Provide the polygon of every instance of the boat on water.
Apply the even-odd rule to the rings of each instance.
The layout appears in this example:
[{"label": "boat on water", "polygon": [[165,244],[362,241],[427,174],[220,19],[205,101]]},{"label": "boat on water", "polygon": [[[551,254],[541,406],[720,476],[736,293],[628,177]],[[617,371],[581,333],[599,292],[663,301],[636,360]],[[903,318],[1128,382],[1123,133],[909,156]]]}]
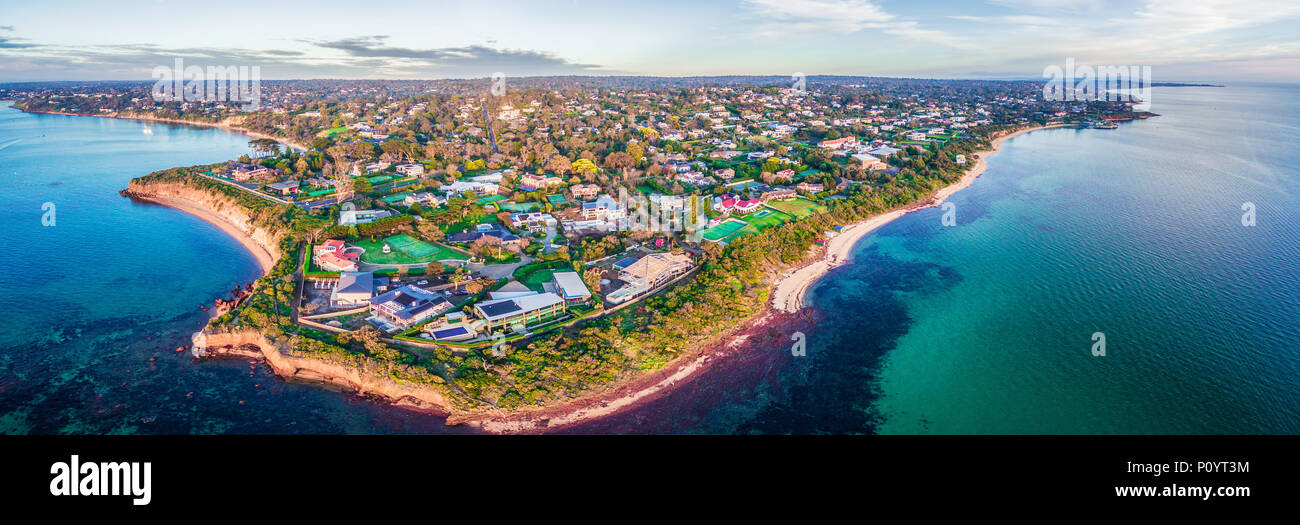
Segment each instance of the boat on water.
[{"label": "boat on water", "polygon": [[1094,129],[1117,129],[1118,125],[1114,122],[1108,121],[1103,120],[1090,123],[1090,127]]}]

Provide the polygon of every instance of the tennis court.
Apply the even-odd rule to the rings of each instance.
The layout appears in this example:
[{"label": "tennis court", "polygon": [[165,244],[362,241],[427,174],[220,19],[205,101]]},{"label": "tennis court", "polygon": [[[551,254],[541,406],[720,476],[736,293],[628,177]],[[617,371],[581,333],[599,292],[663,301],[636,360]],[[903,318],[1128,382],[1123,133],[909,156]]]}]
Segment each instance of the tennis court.
[{"label": "tennis court", "polygon": [[437,247],[404,234],[400,234],[385,238],[384,242],[388,244],[393,248],[401,251],[416,258],[422,258],[433,254],[439,251]]},{"label": "tennis court", "polygon": [[734,219],[728,219],[728,220],[714,227],[707,229],[700,233],[701,237],[707,240],[716,242],[725,238],[733,234],[747,226],[746,222]]}]

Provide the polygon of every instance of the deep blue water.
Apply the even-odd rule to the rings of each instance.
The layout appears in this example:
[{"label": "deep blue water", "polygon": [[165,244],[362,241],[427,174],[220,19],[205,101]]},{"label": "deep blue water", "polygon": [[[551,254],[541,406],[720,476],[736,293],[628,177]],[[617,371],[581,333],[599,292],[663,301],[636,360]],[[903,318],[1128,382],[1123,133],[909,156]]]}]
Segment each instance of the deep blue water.
[{"label": "deep blue water", "polygon": [[[208,318],[198,307],[259,276],[257,261],[235,241],[207,222],[166,207],[135,203],[118,195],[131,178],[169,167],[223,161],[248,152],[247,137],[217,130],[102,118],[25,114],[0,104],[0,202],[0,243],[7,248],[5,271],[0,272],[0,433],[388,433],[441,431],[441,420],[307,385],[286,383],[244,360],[195,361],[186,353],[175,352]],[[54,204],[54,226],[43,226],[44,203]]]}]

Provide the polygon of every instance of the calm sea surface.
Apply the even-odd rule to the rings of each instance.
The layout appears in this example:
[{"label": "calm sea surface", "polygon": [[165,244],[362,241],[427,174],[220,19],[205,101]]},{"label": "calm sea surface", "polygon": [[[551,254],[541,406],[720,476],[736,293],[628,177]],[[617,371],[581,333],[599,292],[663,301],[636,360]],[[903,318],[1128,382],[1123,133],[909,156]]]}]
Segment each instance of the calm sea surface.
[{"label": "calm sea surface", "polygon": [[[941,208],[909,214],[861,240],[851,264],[835,270],[813,288],[811,300],[822,321],[807,331],[807,357],[730,361],[706,371],[661,400],[575,431],[689,433],[1300,433],[1300,86],[1236,85],[1225,88],[1156,88],[1152,110],[1163,116],[1109,130],[1045,130],[1010,139],[977,182],[953,197],[957,226],[941,226]],[[174,351],[206,318],[196,307],[257,276],[255,260],[213,226],[170,209],[131,203],[115,194],[131,178],[160,168],[228,159],[247,151],[247,137],[217,131],[104,119],[27,115],[0,106],[0,174],[11,182],[0,187],[0,235],[12,261],[0,283],[0,433],[184,433],[443,432],[439,420],[312,387],[282,382],[244,361],[195,361]],[[41,226],[41,205],[56,204],[57,225]],[[1106,357],[1093,357],[1094,333],[1105,334]],[[1255,209],[1255,227],[1241,225],[1246,202]]]},{"label": "calm sea surface", "polygon": [[[1254,85],[1222,88],[1155,88],[1152,111],[1163,116],[1106,130],[1043,130],[1008,140],[979,180],[953,197],[957,226],[941,226],[942,209],[932,208],[903,217],[858,242],[852,264],[837,269],[813,287],[811,301],[823,321],[807,331],[808,356],[791,358],[787,347],[773,348],[787,358],[729,360],[685,385],[678,394],[586,430],[612,432],[982,434],[1053,433],[1300,433],[1300,140],[1300,86]],[[1093,357],[1093,333],[1105,335],[1106,357]],[[1243,204],[1254,204],[1256,226],[1243,227]]]},{"label": "calm sea surface", "polygon": [[[244,360],[198,361],[176,351],[208,318],[198,307],[259,276],[257,261],[234,240],[204,221],[165,207],[135,203],[118,195],[131,178],[169,167],[227,160],[248,152],[248,137],[217,130],[101,118],[24,114],[0,102],[0,219],[0,243],[9,251],[0,278],[0,433],[393,433],[442,431],[441,420],[307,385],[286,383]],[[43,204],[54,204],[54,226],[42,226]]]}]

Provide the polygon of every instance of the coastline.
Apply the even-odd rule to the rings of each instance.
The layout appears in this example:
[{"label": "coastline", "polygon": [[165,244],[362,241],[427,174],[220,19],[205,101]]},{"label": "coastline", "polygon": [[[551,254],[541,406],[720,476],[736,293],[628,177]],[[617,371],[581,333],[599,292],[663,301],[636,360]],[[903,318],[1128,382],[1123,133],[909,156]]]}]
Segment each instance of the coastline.
[{"label": "coastline", "polygon": [[225,233],[236,240],[250,253],[256,258],[262,270],[262,276],[268,274],[274,266],[277,258],[273,256],[270,249],[222,216],[202,207],[181,199],[152,196],[144,196],[132,195],[133,199],[172,208],[194,216],[217,227]]},{"label": "coastline", "polygon": [[242,134],[254,139],[268,139],[273,140],[282,145],[305,152],[310,150],[309,147],[281,138],[246,129],[230,123],[235,117],[230,117],[220,122],[206,122],[164,118],[147,115],[114,113],[110,114],[98,114],[27,110],[19,108],[19,110],[27,113],[72,116],[121,119],[184,125],[207,128],[214,128],[228,132]]},{"label": "coastline", "polygon": [[875,230],[911,212],[940,205],[955,193],[970,186],[987,168],[987,157],[998,152],[1005,141],[1028,132],[1061,126],[1036,126],[1015,131],[994,138],[989,148],[975,152],[978,157],[977,162],[957,182],[939,189],[934,196],[926,201],[886,212],[853,224],[845,228],[828,242],[822,258],[786,273],[774,286],[772,304],[777,311],[788,313],[797,312],[805,306],[805,297],[809,288],[831,269],[848,262],[853,248],[860,239]]},{"label": "coastline", "polygon": [[[709,367],[713,361],[736,352],[752,339],[780,324],[794,321],[808,312],[804,307],[804,298],[809,287],[832,268],[845,263],[857,241],[872,231],[910,212],[939,205],[956,192],[967,187],[987,169],[987,156],[998,151],[1003,142],[1018,135],[1053,126],[1039,126],[1019,130],[996,137],[989,148],[975,153],[977,161],[957,182],[939,189],[928,200],[877,215],[850,225],[832,239],[819,259],[784,274],[773,286],[773,300],[762,310],[734,330],[717,336],[700,345],[696,351],[680,356],[661,369],[628,378],[607,388],[552,405],[526,408],[504,414],[498,413],[446,414],[448,425],[465,424],[495,434],[537,433],[558,430],[596,421],[655,401]],[[262,265],[264,274],[270,271],[277,259],[269,247],[238,226],[236,221],[184,195],[167,196],[132,194],[133,198],[178,209],[215,225],[240,242]],[[341,376],[331,373],[316,379],[356,387],[357,381],[333,381]],[[295,377],[312,368],[304,361],[292,374],[278,374],[284,377]],[[439,403],[420,403],[425,410]],[[409,396],[384,396],[394,400]]]},{"label": "coastline", "polygon": [[908,213],[939,205],[957,192],[970,186],[987,168],[987,156],[997,152],[1006,140],[1028,132],[1059,127],[1050,125],[1025,128],[993,138],[990,148],[976,152],[978,160],[957,182],[939,189],[930,199],[865,219],[847,227],[829,242],[822,257],[787,273],[774,285],[773,299],[769,306],[734,331],[720,336],[702,345],[697,352],[679,357],[661,369],[629,380],[608,390],[578,397],[562,404],[525,410],[501,416],[471,416],[463,419],[449,418],[448,424],[471,424],[491,433],[508,434],[554,431],[587,423],[653,402],[681,383],[685,383],[716,360],[727,356],[752,339],[770,330],[774,325],[794,322],[807,317],[809,310],[803,308],[807,289],[832,268],[844,264],[858,240],[878,228]]}]

